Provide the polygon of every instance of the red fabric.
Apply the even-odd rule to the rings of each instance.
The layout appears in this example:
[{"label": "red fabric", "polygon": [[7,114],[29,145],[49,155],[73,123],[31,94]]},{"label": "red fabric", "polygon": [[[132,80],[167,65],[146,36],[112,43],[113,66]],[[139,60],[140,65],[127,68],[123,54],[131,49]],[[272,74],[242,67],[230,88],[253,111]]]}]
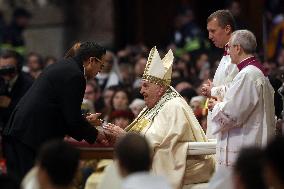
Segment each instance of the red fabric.
[{"label": "red fabric", "polygon": [[125,118],[129,118],[127,119],[132,120],[134,119],[134,114],[129,110],[117,110],[113,111],[110,115],[110,121],[115,120],[113,119],[121,117]]},{"label": "red fabric", "polygon": [[229,47],[227,43],[224,48],[224,51],[223,56],[225,56],[229,55],[228,51]]},{"label": "red fabric", "polygon": [[0,159],[0,174],[6,174],[7,173],[6,160],[4,159]]}]

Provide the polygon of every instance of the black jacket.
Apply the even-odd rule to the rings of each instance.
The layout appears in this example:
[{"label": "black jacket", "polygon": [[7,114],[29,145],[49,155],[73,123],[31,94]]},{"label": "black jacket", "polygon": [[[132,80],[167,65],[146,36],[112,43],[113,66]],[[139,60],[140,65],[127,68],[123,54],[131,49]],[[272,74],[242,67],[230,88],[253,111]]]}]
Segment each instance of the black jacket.
[{"label": "black jacket", "polygon": [[18,104],[12,114],[7,125],[4,130],[4,135],[16,138],[33,149],[36,150],[46,141],[51,139],[62,138],[67,134],[78,140],[84,139],[88,142],[91,143],[95,142],[98,132],[95,128],[91,126],[81,114],[81,105],[85,89],[86,83],[84,76],[82,64],[77,60],[71,58],[61,61],[46,68],[33,84],[32,86]]},{"label": "black jacket", "polygon": [[33,79],[27,74],[22,72],[20,73],[19,73],[18,77],[10,92],[6,91],[6,93],[1,95],[7,96],[11,98],[11,101],[8,107],[6,108],[0,108],[0,117],[1,127],[4,127],[8,121],[9,117],[19,101],[24,95],[31,86],[33,82]]}]

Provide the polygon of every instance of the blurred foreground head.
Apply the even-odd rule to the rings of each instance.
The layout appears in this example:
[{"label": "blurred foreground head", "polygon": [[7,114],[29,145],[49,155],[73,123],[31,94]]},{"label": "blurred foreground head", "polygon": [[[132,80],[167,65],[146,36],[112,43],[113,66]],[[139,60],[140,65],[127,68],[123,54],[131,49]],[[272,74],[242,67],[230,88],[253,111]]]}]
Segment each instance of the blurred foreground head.
[{"label": "blurred foreground head", "polygon": [[284,137],[282,136],[276,138],[270,142],[267,146],[265,150],[266,170],[266,175],[269,186],[275,189],[277,189],[284,188],[284,141]]},{"label": "blurred foreground head", "polygon": [[122,177],[126,177],[128,175],[132,173],[149,171],[152,163],[151,154],[149,145],[144,137],[143,137],[138,134],[132,133],[128,133],[123,137],[119,140],[115,147],[115,157],[118,161],[119,166],[119,170]]},{"label": "blurred foreground head", "polygon": [[37,160],[39,169],[38,173],[38,177],[39,183],[42,189],[49,188],[68,187],[72,185],[78,168],[79,162],[79,158],[80,156],[79,151],[70,145],[61,141],[53,141],[49,142],[42,146]]},{"label": "blurred foreground head", "polygon": [[234,188],[239,189],[266,189],[268,188],[265,180],[264,173],[264,158],[262,150],[258,148],[254,147],[247,147],[249,148],[244,148],[240,151],[239,155],[235,164],[234,171],[233,179],[234,183]]}]

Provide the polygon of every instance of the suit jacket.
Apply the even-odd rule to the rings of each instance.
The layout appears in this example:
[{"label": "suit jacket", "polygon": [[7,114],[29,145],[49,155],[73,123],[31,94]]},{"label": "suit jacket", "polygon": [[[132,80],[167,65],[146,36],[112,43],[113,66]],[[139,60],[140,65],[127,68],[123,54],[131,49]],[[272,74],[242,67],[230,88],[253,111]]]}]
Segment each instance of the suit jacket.
[{"label": "suit jacket", "polygon": [[7,91],[5,94],[2,95],[7,96],[11,98],[11,101],[8,107],[6,108],[0,108],[0,121],[3,127],[5,126],[8,121],[11,114],[14,109],[19,101],[24,95],[31,86],[33,82],[33,80],[30,76],[23,72],[19,74],[17,79],[10,92]]},{"label": "suit jacket", "polygon": [[5,129],[3,134],[6,136],[10,136],[19,140],[33,149],[36,150],[46,141],[51,139],[62,138],[67,134],[78,140],[84,139],[88,142],[91,143],[95,142],[98,132],[95,128],[91,126],[81,114],[81,105],[85,89],[86,83],[84,76],[82,63],[73,58],[68,58],[46,68],[33,84],[32,86],[18,104],[13,112]]}]

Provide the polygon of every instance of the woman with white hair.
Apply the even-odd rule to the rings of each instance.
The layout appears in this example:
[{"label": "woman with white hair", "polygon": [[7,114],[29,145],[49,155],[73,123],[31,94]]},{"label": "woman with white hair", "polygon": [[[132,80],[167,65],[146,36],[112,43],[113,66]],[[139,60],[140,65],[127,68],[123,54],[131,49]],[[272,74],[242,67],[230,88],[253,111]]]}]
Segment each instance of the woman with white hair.
[{"label": "woman with white hair", "polygon": [[137,98],[133,100],[129,106],[129,107],[134,115],[134,117],[137,117],[141,111],[146,105],[145,106],[145,101],[141,99]]}]

